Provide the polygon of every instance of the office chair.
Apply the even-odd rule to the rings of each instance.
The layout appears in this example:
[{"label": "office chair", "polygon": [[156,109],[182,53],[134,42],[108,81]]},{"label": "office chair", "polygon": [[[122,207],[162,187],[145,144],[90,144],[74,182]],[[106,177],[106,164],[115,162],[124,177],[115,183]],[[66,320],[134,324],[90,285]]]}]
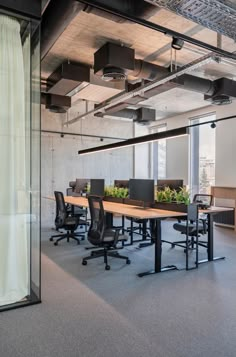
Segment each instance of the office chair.
[{"label": "office chair", "polygon": [[105,269],[110,271],[110,267],[108,264],[108,256],[116,258],[124,259],[126,260],[126,264],[130,264],[130,261],[128,257],[121,255],[116,251],[117,247],[118,242],[122,242],[127,240],[127,237],[119,234],[120,228],[116,229],[106,229],[105,222],[105,214],[103,206],[103,202],[101,197],[97,196],[90,195],[88,198],[90,212],[91,218],[91,224],[88,233],[88,241],[97,248],[101,248],[102,249],[92,251],[90,256],[83,258],[82,263],[83,265],[87,265],[87,261],[93,259],[100,257],[104,257]]},{"label": "office chair", "polygon": [[[205,209],[209,208],[212,204],[213,198],[213,196],[208,194],[195,194],[193,198],[193,202],[197,205],[199,209]],[[207,233],[208,229],[207,218],[206,214],[200,214],[199,217],[200,224],[199,229],[199,234],[204,235]],[[203,247],[208,249],[208,245],[207,241],[203,240],[198,240],[198,245]],[[171,244],[173,249],[175,245],[178,245],[185,244],[185,240],[180,240],[182,241],[177,241]],[[181,224],[181,222],[186,220],[186,217],[180,217],[178,220],[179,224]],[[193,248],[194,244],[194,234],[191,239],[191,245]],[[184,231],[180,233],[184,234]]]},{"label": "office chair", "polygon": [[74,216],[70,214],[67,210],[66,205],[64,199],[63,193],[58,191],[54,191],[55,198],[56,202],[56,212],[55,225],[57,230],[60,229],[65,229],[67,233],[59,233],[61,234],[51,236],[49,240],[52,241],[56,238],[58,237],[58,238],[54,243],[55,246],[57,246],[59,241],[64,240],[62,239],[67,239],[68,243],[70,238],[71,238],[77,241],[77,244],[81,244],[78,238],[79,236],[82,240],[84,239],[84,235],[76,233],[75,232],[75,231],[80,223],[79,218],[78,216]]},{"label": "office chair", "polygon": [[[88,212],[87,208],[85,208],[78,206],[67,205],[67,210],[74,216],[78,216],[80,220],[80,227],[84,226],[85,228],[84,234],[85,233],[87,232],[88,220]],[[76,196],[80,197],[82,195],[78,194],[74,193],[75,192],[71,189],[73,188],[67,188],[66,191],[66,195],[69,196]]]},{"label": "office chair", "polygon": [[194,203],[188,205],[187,210],[187,218],[185,222],[179,223],[175,223],[173,226],[174,229],[182,233],[183,234],[185,234],[186,238],[183,245],[176,242],[171,245],[176,245],[184,248],[185,249],[186,257],[186,270],[193,269],[193,268],[189,268],[189,261],[188,256],[189,250],[191,251],[195,250],[196,252],[196,258],[195,265],[194,269],[198,267],[198,248],[199,244],[198,237],[199,239],[199,234],[204,234],[205,232],[205,228],[203,224],[199,222],[199,220],[198,205]]},{"label": "office chair", "polygon": [[[189,251],[196,250],[196,265],[197,267],[198,257],[199,237],[200,234],[206,234],[206,227],[205,222],[199,219],[198,205],[196,203],[192,203],[187,206],[187,216],[186,220],[179,223],[174,223],[173,228],[182,234],[184,234],[186,238],[184,240],[173,242],[163,240],[161,241],[170,244],[173,249],[176,246],[183,248],[186,255],[186,270],[189,270],[188,261],[188,255]],[[206,245],[200,244],[207,248]]]}]

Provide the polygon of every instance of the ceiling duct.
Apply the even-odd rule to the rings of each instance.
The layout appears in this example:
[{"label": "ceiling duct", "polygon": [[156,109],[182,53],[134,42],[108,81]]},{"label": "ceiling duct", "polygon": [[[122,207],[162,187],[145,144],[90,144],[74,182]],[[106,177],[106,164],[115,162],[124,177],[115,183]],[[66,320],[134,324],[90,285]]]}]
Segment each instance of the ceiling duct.
[{"label": "ceiling duct", "polygon": [[86,5],[82,4],[75,0],[51,0],[45,10],[43,14],[41,25],[41,59],[43,59],[59,37],[64,31],[69,24]]},{"label": "ceiling duct", "polygon": [[77,87],[80,83],[85,82],[90,82],[90,70],[89,66],[78,64],[68,63],[66,62],[61,65],[48,77],[47,82],[47,92],[49,93],[61,95],[66,95]]},{"label": "ceiling duct", "polygon": [[[127,101],[119,103],[118,108],[109,108],[114,112],[125,109],[131,105],[135,105],[147,99],[177,87],[195,92],[202,93],[205,100],[210,100],[214,104],[222,105],[231,103],[231,98],[236,96],[236,82],[225,78],[220,79],[213,81],[188,74],[184,74],[171,81],[144,92],[142,96],[140,95],[130,98]],[[94,54],[94,71],[98,74],[105,70],[109,70],[114,71],[114,67],[124,71],[128,75],[141,79],[153,81],[166,76],[169,74],[170,69],[151,63],[139,59],[135,59],[135,50],[115,44],[107,43]]]},{"label": "ceiling duct", "polygon": [[[100,3],[104,5],[112,5],[113,8],[119,11],[124,11],[134,16],[140,17],[147,20],[148,19],[154,15],[159,9],[156,7],[143,1],[131,0],[122,0],[124,1],[116,0],[100,0]],[[111,21],[113,21],[119,23],[130,22],[127,20],[123,19],[120,17],[116,15],[107,13],[106,11],[101,10],[89,5],[86,5],[83,11],[105,18]]]},{"label": "ceiling duct", "polygon": [[134,55],[135,53],[133,49],[127,47],[112,43],[108,42],[99,49],[94,53],[94,73],[101,76],[105,80],[113,81],[122,80],[126,79],[127,71],[130,70],[134,70]]},{"label": "ceiling duct", "polygon": [[114,108],[109,109],[105,111],[105,113],[100,112],[95,114],[95,116],[104,117],[108,116],[116,118],[128,119],[132,120],[138,124],[143,125],[148,125],[152,122],[155,121],[156,116],[156,112],[154,109],[144,108],[146,107],[142,107],[140,108],[135,110],[131,109],[125,109],[118,111],[114,112]]},{"label": "ceiling duct", "polygon": [[50,109],[48,110],[55,113],[65,113],[71,106],[71,97],[66,96],[62,96],[53,94],[41,93],[41,104],[45,104],[46,109]]},{"label": "ceiling duct", "polygon": [[232,102],[232,98],[236,98],[236,82],[227,78],[221,78],[219,79],[214,81],[215,89],[214,93],[212,95],[206,94],[204,95],[204,99],[209,101],[213,104],[218,105],[222,105],[231,104]]},{"label": "ceiling duct", "polygon": [[221,34],[236,40],[236,4],[229,0],[228,1],[218,0],[197,0],[199,1],[191,0],[144,0],[150,4],[165,8],[173,12],[208,28]]}]

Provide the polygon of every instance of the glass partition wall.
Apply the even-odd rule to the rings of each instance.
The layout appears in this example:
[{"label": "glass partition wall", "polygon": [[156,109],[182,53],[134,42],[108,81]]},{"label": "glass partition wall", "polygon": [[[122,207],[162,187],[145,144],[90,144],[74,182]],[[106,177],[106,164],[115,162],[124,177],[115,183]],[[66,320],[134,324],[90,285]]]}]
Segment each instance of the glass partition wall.
[{"label": "glass partition wall", "polygon": [[40,302],[40,56],[39,33],[39,23],[35,20],[17,17],[10,13],[3,13],[0,8],[0,96],[1,100],[0,113],[0,160],[1,164],[0,177],[0,311],[35,303]]}]

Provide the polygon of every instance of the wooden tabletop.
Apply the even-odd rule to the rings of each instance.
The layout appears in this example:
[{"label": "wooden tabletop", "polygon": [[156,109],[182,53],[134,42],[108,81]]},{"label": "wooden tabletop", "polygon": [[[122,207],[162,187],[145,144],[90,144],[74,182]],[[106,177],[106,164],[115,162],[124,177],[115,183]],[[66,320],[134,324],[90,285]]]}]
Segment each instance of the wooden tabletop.
[{"label": "wooden tabletop", "polygon": [[[186,216],[186,213],[158,209],[150,208],[144,208],[126,204],[103,201],[104,210],[109,213],[118,214],[139,219],[169,218],[174,217],[182,216]],[[88,207],[88,199],[84,197],[63,196],[66,203],[77,206]],[[198,210],[202,213],[215,213],[232,210],[232,208],[216,207],[212,207],[205,210]],[[54,197],[46,197],[49,199],[55,200]]]}]

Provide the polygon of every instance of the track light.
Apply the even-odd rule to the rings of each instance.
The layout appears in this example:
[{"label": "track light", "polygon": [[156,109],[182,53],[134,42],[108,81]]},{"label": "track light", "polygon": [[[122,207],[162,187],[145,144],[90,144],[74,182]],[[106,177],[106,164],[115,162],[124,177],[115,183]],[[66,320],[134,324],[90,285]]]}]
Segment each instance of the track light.
[{"label": "track light", "polygon": [[89,154],[97,152],[104,151],[126,147],[133,146],[139,144],[147,143],[160,140],[165,139],[183,136],[188,134],[188,128],[186,127],[181,127],[179,128],[170,130],[151,134],[143,136],[133,138],[119,142],[114,143],[88,149],[86,149],[78,151],[79,156],[80,155]]},{"label": "track light", "polygon": [[171,45],[172,48],[176,50],[181,50],[184,44],[184,40],[181,39],[176,37],[173,37]]},{"label": "track light", "polygon": [[211,126],[212,129],[215,129],[216,127],[216,123],[214,122],[212,122],[210,126]]}]

